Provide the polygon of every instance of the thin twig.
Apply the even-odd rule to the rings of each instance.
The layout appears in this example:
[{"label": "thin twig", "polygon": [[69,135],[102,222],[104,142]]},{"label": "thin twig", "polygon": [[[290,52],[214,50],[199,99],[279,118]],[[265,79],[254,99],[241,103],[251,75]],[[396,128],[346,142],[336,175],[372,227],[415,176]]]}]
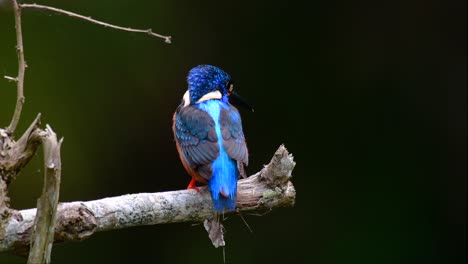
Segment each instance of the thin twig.
[{"label": "thin twig", "polygon": [[166,36],[152,32],[152,29],[134,29],[127,27],[122,27],[107,23],[97,20],[75,13],[61,9],[53,7],[43,5],[33,4],[20,4],[20,8],[27,8],[42,9],[47,10],[77,18],[96,24],[106,27],[124,31],[149,34],[148,35],[164,39],[166,43],[171,43],[171,36]]},{"label": "thin twig", "polygon": [[17,99],[14,113],[11,121],[9,125],[6,130],[8,134],[13,134],[18,124],[21,114],[23,105],[25,100],[23,92],[25,71],[26,67],[24,56],[23,39],[22,35],[21,16],[21,8],[16,0],[12,0],[14,11],[16,32],[17,44],[16,48],[17,52],[18,60],[18,77],[16,78],[17,84]]},{"label": "thin twig", "polygon": [[239,215],[242,220],[250,232],[251,233],[253,233],[253,231],[247,222],[244,218],[240,212]]},{"label": "thin twig", "polygon": [[14,81],[14,82],[18,81],[18,78],[17,77],[5,76],[4,77],[4,78],[10,81]]}]

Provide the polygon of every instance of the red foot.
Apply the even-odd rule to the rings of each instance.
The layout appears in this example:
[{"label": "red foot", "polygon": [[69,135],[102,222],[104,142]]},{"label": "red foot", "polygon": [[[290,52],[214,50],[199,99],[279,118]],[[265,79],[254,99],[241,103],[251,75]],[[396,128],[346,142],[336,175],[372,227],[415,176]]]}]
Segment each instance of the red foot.
[{"label": "red foot", "polygon": [[196,186],[196,182],[195,178],[192,178],[188,186],[187,185],[187,189],[194,189],[198,192],[200,192],[200,189]]}]

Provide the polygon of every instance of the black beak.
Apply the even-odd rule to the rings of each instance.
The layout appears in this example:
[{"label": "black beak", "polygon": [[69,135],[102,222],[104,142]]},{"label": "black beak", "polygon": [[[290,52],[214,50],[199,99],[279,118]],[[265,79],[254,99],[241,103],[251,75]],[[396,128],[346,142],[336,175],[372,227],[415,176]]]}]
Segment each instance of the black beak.
[{"label": "black beak", "polygon": [[247,109],[252,112],[254,112],[254,110],[251,106],[250,104],[249,104],[241,97],[234,91],[233,90],[230,94],[230,103],[231,103],[235,105],[243,107]]}]

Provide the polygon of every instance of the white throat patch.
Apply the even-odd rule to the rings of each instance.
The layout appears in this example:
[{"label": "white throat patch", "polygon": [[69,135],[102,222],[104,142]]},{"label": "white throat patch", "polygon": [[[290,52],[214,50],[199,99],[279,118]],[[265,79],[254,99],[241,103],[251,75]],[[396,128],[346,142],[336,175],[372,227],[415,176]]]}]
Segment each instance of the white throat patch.
[{"label": "white throat patch", "polygon": [[215,99],[221,99],[222,97],[222,95],[220,91],[217,90],[206,94],[199,99],[196,103],[200,103],[208,100]]},{"label": "white throat patch", "polygon": [[184,106],[185,107],[189,105],[190,105],[190,97],[189,90],[187,90],[184,94],[183,96]]}]

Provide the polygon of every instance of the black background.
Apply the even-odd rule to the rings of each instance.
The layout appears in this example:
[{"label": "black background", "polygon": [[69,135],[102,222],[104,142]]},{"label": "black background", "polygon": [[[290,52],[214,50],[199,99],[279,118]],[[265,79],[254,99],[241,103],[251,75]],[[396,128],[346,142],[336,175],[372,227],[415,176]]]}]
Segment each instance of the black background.
[{"label": "black background", "polygon": [[[227,71],[235,81],[237,91],[255,106],[255,113],[241,111],[250,153],[249,173],[254,173],[267,164],[278,146],[283,143],[297,160],[293,181],[297,191],[296,207],[276,209],[265,217],[245,216],[254,233],[249,232],[238,216],[231,216],[226,222],[226,263],[465,263],[466,226],[466,1],[315,1],[311,2],[235,1],[88,1],[44,1],[40,2],[120,25],[153,30],[173,37],[173,44],[141,34],[117,31],[46,11],[23,10],[24,44],[28,66],[25,83],[26,104],[17,134],[23,132],[39,111],[43,114],[43,124],[49,123],[65,139],[62,150],[63,168],[60,201],[91,200],[130,193],[166,191],[186,188],[189,178],[178,160],[170,126],[172,115],[186,89],[186,73],[197,64],[213,64]],[[222,250],[213,248],[202,226],[183,223],[141,227],[95,234],[87,241],[55,245],[52,254],[52,263],[222,263]],[[13,208],[34,208],[42,186],[41,155],[39,154],[10,187]],[[0,2],[0,75],[16,76],[17,69],[13,13],[4,0]],[[15,84],[0,79],[0,126],[7,126],[14,108]],[[0,263],[26,263],[24,258],[2,253]]]}]

